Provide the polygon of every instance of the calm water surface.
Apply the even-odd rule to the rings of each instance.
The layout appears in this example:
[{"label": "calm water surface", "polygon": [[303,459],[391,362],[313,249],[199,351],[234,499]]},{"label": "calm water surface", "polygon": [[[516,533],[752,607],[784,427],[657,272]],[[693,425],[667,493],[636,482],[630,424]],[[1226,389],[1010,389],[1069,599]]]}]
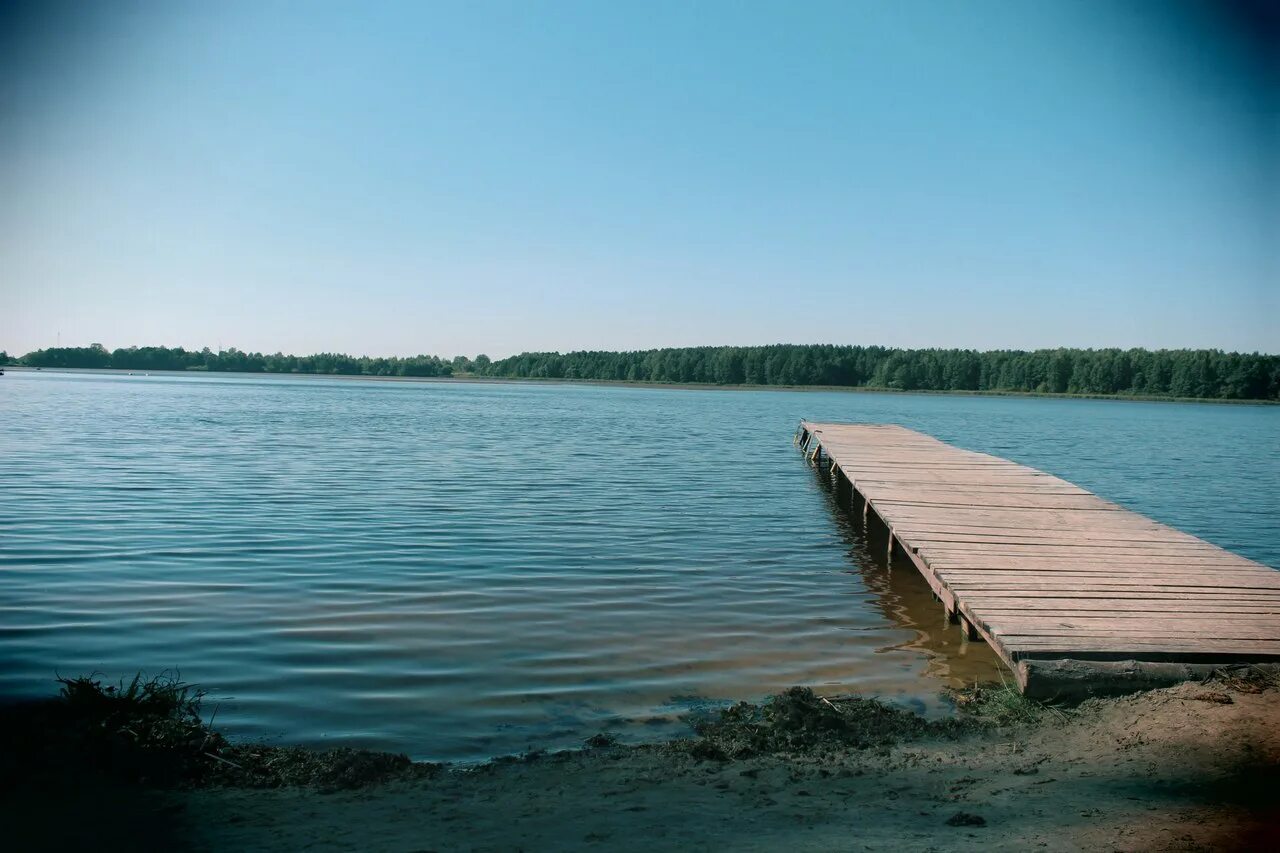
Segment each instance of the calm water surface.
[{"label": "calm water surface", "polygon": [[939,610],[912,569],[885,571],[882,543],[868,542],[790,445],[797,419],[893,421],[1056,473],[1102,495],[1277,568],[1280,562],[1280,408],[1096,401],[765,391],[712,391],[513,384],[408,383],[272,377],[75,375],[9,371],[0,385],[0,697],[47,695],[55,673],[120,676],[169,668],[208,689],[221,725],[236,735],[400,750],[420,758],[467,760],[529,748],[569,746],[602,729],[636,740],[669,736],[687,710],[806,683],[831,693],[863,690],[936,711],[943,685],[995,673],[991,652],[942,628]]}]

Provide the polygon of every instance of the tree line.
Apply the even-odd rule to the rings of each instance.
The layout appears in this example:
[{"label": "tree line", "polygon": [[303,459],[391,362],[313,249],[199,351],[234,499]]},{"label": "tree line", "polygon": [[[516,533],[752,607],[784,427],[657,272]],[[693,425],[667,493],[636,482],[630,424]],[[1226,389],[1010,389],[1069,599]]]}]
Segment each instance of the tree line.
[{"label": "tree line", "polygon": [[216,352],[209,349],[189,350],[179,347],[133,347],[108,350],[99,343],[85,347],[60,347],[37,350],[17,359],[21,365],[44,368],[85,368],[142,371],[190,371],[430,377],[451,376],[454,370],[453,364],[438,357],[424,355],[388,358],[363,356],[357,357],[339,353],[320,353],[303,356],[246,352],[233,348]]},{"label": "tree line", "polygon": [[734,385],[780,385],[852,387],[868,389],[1128,395],[1225,399],[1277,400],[1280,396],[1280,355],[1227,353],[1219,350],[1059,349],[1030,351],[939,349],[898,349],[874,346],[776,345],[756,347],[701,347],[622,352],[528,353],[494,361],[483,371],[485,375],[518,378],[556,378]]},{"label": "tree line", "polygon": [[1280,401],[1280,356],[1212,350],[1077,349],[1010,350],[900,349],[875,346],[781,345],[750,347],[696,347],[617,352],[526,353],[492,361],[485,355],[448,359],[423,355],[398,359],[326,353],[303,356],[158,347],[134,347],[109,351],[97,344],[87,347],[50,348],[29,353],[16,361],[31,367],[111,368],[133,370],[189,370],[387,376],[447,377],[463,374],[503,378],[573,379],[726,385],[764,385],[828,386],[894,390],[1051,393]]}]

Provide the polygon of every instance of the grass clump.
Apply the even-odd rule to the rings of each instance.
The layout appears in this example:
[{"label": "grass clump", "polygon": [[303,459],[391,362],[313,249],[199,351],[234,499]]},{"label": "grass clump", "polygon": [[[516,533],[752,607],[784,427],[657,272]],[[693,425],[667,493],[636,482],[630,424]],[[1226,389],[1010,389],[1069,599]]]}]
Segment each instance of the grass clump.
[{"label": "grass clump", "polygon": [[712,719],[695,723],[694,729],[701,739],[690,744],[689,753],[695,757],[707,759],[744,758],[762,754],[803,752],[833,749],[858,749],[891,744],[901,740],[950,728],[944,723],[932,723],[912,712],[871,698],[853,697],[824,698],[817,696],[810,688],[793,687],[759,705],[743,702],[724,710]]},{"label": "grass clump", "polygon": [[315,751],[303,748],[231,743],[201,719],[203,692],[167,673],[146,680],[140,673],[128,683],[109,684],[96,677],[59,678],[60,689],[57,698],[11,706],[0,711],[0,785],[6,787],[30,781],[65,781],[93,777],[150,786],[233,785],[263,787],[310,785],[329,790],[356,787],[398,777],[416,777],[435,772],[437,765],[415,764],[406,756],[350,749]]},{"label": "grass clump", "polygon": [[199,714],[202,693],[168,673],[147,680],[138,675],[128,683],[106,684],[92,676],[57,679],[61,687],[57,699],[14,706],[3,711],[3,756],[0,760],[0,775],[6,782],[42,776],[68,769],[78,773],[93,772],[123,781],[170,785],[199,776],[203,763],[202,752],[218,737],[204,726]]},{"label": "grass clump", "polygon": [[1002,679],[999,685],[975,685],[971,688],[952,691],[951,696],[957,707],[965,718],[976,721],[988,722],[999,726],[1037,723],[1048,718],[1064,720],[1068,717],[1067,711],[1060,707],[1030,698],[1022,694],[1014,684]]}]

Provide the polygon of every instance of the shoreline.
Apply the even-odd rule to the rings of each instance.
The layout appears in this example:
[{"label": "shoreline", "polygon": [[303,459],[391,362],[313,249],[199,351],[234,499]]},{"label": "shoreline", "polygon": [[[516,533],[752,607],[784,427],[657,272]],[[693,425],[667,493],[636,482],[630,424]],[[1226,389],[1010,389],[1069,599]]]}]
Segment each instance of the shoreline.
[{"label": "shoreline", "polygon": [[837,392],[865,394],[1085,400],[1162,403],[1196,403],[1218,405],[1279,406],[1280,400],[1182,397],[1135,395],[986,390],[945,390],[923,389],[904,390],[861,386],[801,385],[766,385],[651,382],[647,381],[528,377],[495,377],[466,374],[444,377],[385,376],[342,374],[208,371],[203,370],[146,372],[112,368],[38,368],[8,364],[3,370],[32,373],[147,377],[222,376],[241,378],[281,378],[405,383],[590,386],[619,388],[720,391]]},{"label": "shoreline", "polygon": [[[373,767],[374,773],[296,784],[273,779],[251,786],[227,777],[179,787],[123,786],[64,771],[60,786],[15,785],[0,810],[11,835],[31,849],[101,847],[106,820],[114,842],[124,849],[292,850],[316,847],[337,850],[631,850],[738,849],[1139,850],[1271,849],[1280,836],[1280,678],[1254,669],[1224,669],[1210,680],[1063,707],[1042,706],[1001,688],[961,692],[963,710],[952,722],[930,723],[910,712],[854,696],[824,700],[796,687],[760,706],[740,704],[691,739],[628,747],[590,738],[585,749],[523,755],[474,766],[363,764],[349,756],[347,767]],[[273,749],[243,743],[239,757]],[[301,760],[324,755],[302,750]]]}]

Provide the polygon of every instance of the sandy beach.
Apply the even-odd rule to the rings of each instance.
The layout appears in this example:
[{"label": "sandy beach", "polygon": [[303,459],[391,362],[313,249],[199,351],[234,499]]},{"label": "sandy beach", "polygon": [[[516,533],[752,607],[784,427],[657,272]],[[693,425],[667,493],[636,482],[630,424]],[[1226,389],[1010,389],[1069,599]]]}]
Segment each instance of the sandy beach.
[{"label": "sandy beach", "polygon": [[[831,850],[1258,850],[1280,842],[1280,690],[1243,681],[1192,683],[1116,699],[1093,699],[1076,707],[945,734],[932,729],[883,745],[755,750],[740,759],[713,745],[714,739],[635,747],[608,746],[442,769],[427,776],[350,789],[209,787],[175,791],[103,790],[91,785],[56,797],[29,789],[7,798],[5,821],[27,849],[62,849],[81,846],[208,850],[652,850],[656,849]],[[70,805],[81,818],[65,820]]]}]

